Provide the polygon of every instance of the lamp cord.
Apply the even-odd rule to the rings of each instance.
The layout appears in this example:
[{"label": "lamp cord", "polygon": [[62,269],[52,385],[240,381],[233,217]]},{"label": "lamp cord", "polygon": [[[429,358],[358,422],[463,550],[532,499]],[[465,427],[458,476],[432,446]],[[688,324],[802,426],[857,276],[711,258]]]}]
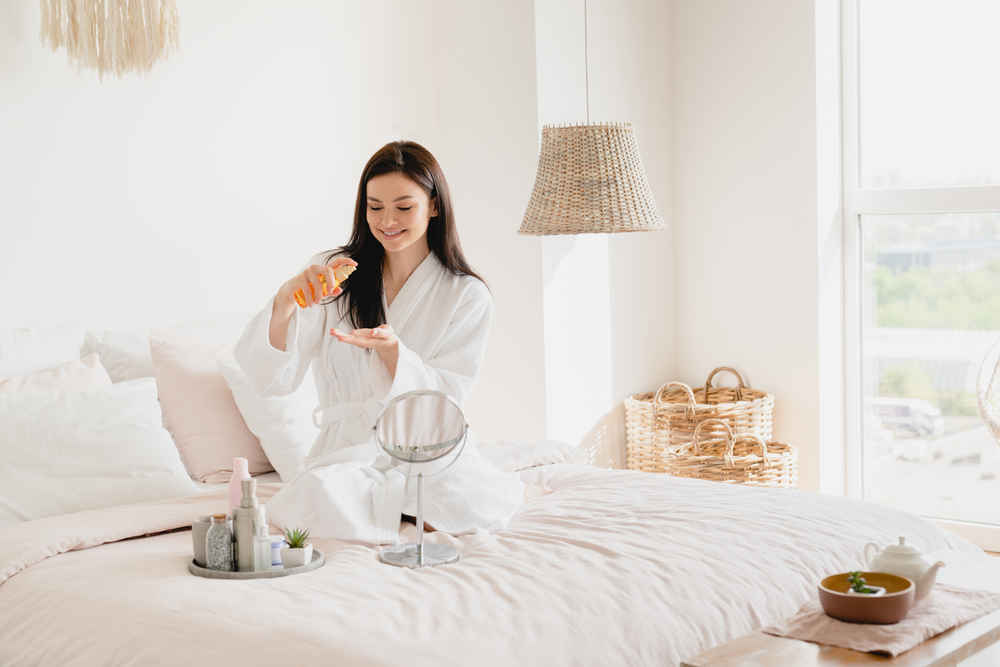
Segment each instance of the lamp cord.
[{"label": "lamp cord", "polygon": [[589,114],[589,70],[588,47],[588,36],[587,13],[587,0],[584,0],[584,15],[585,37],[585,89],[586,111],[587,124],[589,125],[590,121]]}]

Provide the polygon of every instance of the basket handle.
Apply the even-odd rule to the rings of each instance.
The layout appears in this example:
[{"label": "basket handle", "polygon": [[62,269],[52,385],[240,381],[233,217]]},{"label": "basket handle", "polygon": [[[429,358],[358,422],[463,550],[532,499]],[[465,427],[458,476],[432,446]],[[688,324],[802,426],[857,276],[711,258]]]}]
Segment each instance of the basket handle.
[{"label": "basket handle", "polygon": [[709,418],[698,423],[695,428],[692,442],[695,456],[700,455],[700,437],[702,428],[707,424],[720,425],[725,429],[727,445],[726,451],[724,457],[727,465],[734,465],[733,455],[734,447],[734,436],[731,428],[728,423],[724,420],[716,418]]},{"label": "basket handle", "polygon": [[712,381],[717,374],[724,371],[728,372],[736,376],[738,382],[738,386],[736,390],[736,400],[742,400],[742,396],[743,390],[746,386],[745,382],[739,371],[731,367],[722,366],[716,368],[711,372],[706,380],[705,387],[705,391],[706,401],[712,386]]},{"label": "basket handle", "polygon": [[688,399],[687,412],[690,419],[694,418],[696,411],[696,402],[694,394],[690,386],[682,382],[676,381],[670,381],[661,385],[655,394],[653,401],[654,411],[658,408],[663,391],[674,386],[682,388],[685,392]]},{"label": "basket handle", "polygon": [[756,442],[761,447],[763,461],[766,465],[768,455],[767,446],[764,440],[756,434],[751,432],[742,432],[737,434],[734,441],[747,440]]}]

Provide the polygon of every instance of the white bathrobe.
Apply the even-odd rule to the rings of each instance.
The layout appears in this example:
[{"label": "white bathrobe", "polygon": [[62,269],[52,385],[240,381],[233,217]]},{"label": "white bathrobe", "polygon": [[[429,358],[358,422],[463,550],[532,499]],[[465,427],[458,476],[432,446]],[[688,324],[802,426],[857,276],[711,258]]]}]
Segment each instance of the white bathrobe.
[{"label": "white bathrobe", "polygon": [[[338,340],[328,333],[331,328],[349,331],[354,328],[339,302],[295,309],[289,325],[285,352],[271,346],[269,333],[274,296],[250,322],[234,348],[234,356],[262,396],[288,394],[297,388],[311,362],[320,403],[313,415],[321,429],[302,472],[270,500],[267,512],[274,525],[308,527],[312,535],[377,544],[397,542],[401,513],[416,515],[416,478],[406,472],[411,466],[397,462],[375,446],[372,428],[385,402],[398,395],[416,389],[439,389],[462,405],[476,378],[486,347],[493,316],[492,297],[484,284],[471,276],[454,276],[431,251],[412,273],[389,306],[382,295],[388,324],[398,337],[398,362],[393,378],[377,353]],[[502,527],[523,501],[523,485],[516,474],[501,472],[478,454],[471,428],[469,440],[454,466],[442,473],[424,478],[424,520],[438,530],[454,533]],[[451,454],[435,464],[425,464],[425,473],[439,470],[455,456]],[[325,254],[317,254],[302,267],[323,263]]]}]

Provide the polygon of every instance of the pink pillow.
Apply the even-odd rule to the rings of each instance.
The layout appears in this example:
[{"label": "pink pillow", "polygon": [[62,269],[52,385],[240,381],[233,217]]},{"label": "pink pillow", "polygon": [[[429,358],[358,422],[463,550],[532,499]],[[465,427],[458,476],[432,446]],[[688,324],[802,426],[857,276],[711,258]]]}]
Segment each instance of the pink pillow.
[{"label": "pink pillow", "polygon": [[232,458],[246,457],[251,475],[274,470],[257,439],[247,427],[235,403],[230,389],[218,368],[216,358],[222,346],[184,340],[168,332],[150,332],[150,347],[164,424],[172,436],[189,474],[201,483],[227,481],[232,471]]},{"label": "pink pillow", "polygon": [[35,371],[31,373],[0,379],[0,394],[28,391],[82,391],[110,386],[112,382],[107,372],[100,362],[97,353],[86,355],[83,359],[69,361],[53,367]]}]

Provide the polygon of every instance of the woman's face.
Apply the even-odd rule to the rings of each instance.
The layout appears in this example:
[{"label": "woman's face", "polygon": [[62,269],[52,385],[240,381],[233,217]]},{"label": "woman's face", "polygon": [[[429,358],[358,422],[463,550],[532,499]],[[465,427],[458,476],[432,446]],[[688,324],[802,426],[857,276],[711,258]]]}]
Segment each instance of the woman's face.
[{"label": "woman's face", "polygon": [[387,253],[399,252],[419,242],[426,243],[425,237],[430,218],[438,214],[436,201],[430,199],[425,191],[405,174],[398,172],[393,172],[376,176],[368,180],[366,187],[367,201],[367,221],[373,235],[381,242]]}]

